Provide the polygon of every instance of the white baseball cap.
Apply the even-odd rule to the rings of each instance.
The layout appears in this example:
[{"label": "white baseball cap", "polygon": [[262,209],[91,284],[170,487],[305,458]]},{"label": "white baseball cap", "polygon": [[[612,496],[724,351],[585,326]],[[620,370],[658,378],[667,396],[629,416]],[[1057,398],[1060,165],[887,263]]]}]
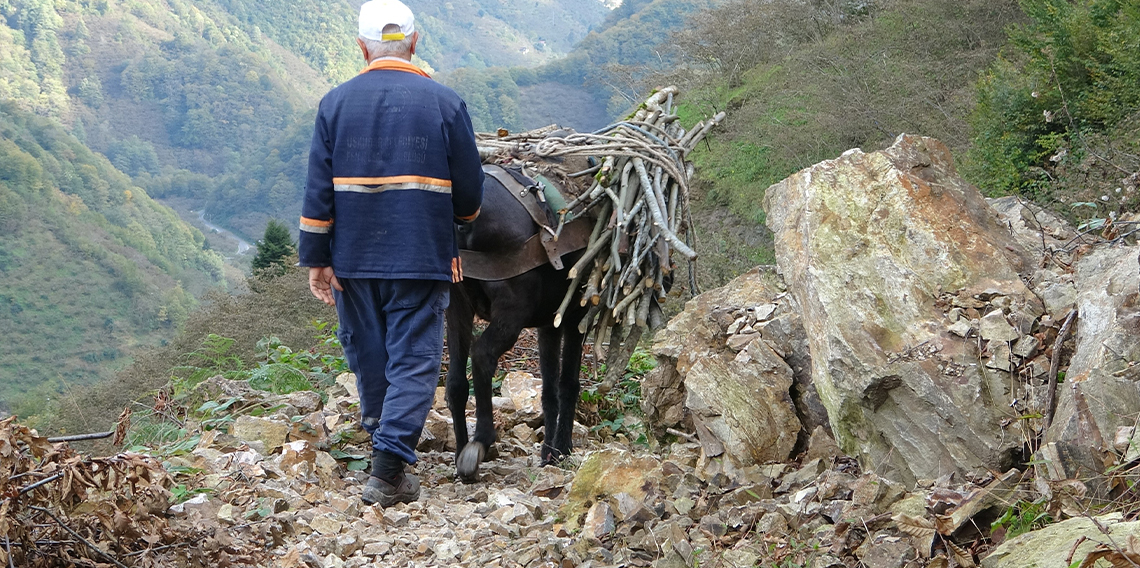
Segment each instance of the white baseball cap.
[{"label": "white baseball cap", "polygon": [[[398,0],[371,0],[361,6],[359,18],[359,36],[368,39],[379,41],[400,41],[410,36],[414,31],[414,16],[411,10],[404,4]],[[400,28],[400,33],[383,33],[384,27],[394,24]]]}]

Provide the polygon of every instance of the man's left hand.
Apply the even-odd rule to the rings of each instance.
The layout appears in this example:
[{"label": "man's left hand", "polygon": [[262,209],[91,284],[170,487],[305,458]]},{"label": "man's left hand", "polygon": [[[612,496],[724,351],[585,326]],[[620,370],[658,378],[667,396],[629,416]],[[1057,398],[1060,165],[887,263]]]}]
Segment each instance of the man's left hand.
[{"label": "man's left hand", "polygon": [[315,297],[330,306],[335,306],[336,304],[332,290],[343,291],[333,271],[333,267],[311,267],[309,273],[309,282],[310,290]]}]

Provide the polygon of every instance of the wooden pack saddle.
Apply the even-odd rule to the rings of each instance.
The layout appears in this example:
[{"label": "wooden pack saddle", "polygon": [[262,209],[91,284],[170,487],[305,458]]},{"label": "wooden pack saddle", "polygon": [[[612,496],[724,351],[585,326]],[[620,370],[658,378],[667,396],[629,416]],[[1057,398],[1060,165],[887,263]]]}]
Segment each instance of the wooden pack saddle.
[{"label": "wooden pack saddle", "polygon": [[489,252],[460,249],[463,278],[487,281],[506,280],[548,263],[561,271],[564,267],[561,256],[586,248],[593,225],[587,218],[579,218],[566,222],[561,231],[557,231],[558,213],[550,206],[553,201],[564,201],[554,184],[548,182],[544,184],[522,175],[510,172],[498,165],[486,164],[483,168],[484,173],[500,182],[524,207],[532,219],[539,227],[539,231],[520,247],[513,250]]}]

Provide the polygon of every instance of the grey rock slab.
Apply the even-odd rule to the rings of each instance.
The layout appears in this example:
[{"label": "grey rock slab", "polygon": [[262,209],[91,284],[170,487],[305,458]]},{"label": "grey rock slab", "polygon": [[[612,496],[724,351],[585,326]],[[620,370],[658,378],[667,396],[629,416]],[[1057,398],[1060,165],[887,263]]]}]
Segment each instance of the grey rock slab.
[{"label": "grey rock slab", "polygon": [[285,396],[285,403],[295,408],[302,414],[310,414],[319,410],[322,406],[320,394],[314,391],[297,391]]},{"label": "grey rock slab", "polygon": [[958,320],[948,327],[948,331],[960,337],[967,338],[974,328],[968,320]]},{"label": "grey rock slab", "polygon": [[1013,231],[1013,236],[1021,247],[1038,255],[1043,255],[1046,250],[1061,250],[1069,244],[1069,240],[1076,236],[1076,230],[1059,216],[1025,201],[1016,196],[986,199],[1002,225]]},{"label": "grey rock slab", "polygon": [[[1097,545],[1114,542],[1118,545],[1128,542],[1129,536],[1140,536],[1140,522],[1122,522],[1120,513],[1095,518],[1096,522],[1088,518],[1074,518],[1034,531],[1019,536],[1005,542],[981,561],[982,568],[1066,568],[1070,565],[1066,560],[1070,555],[1074,561],[1083,560]],[[1083,536],[1086,540],[1074,548],[1074,546]]]},{"label": "grey rock slab", "polygon": [[1078,291],[1075,285],[1071,283],[1053,282],[1047,282],[1037,287],[1037,293],[1041,297],[1047,312],[1055,319],[1060,320],[1076,305]]},{"label": "grey rock slab", "polygon": [[917,551],[910,543],[907,537],[903,537],[880,534],[870,539],[856,551],[865,551],[861,557],[862,563],[868,568],[901,568],[911,560],[916,559],[918,555]]},{"label": "grey rock slab", "polygon": [[1014,345],[1012,349],[1013,354],[1023,359],[1028,359],[1035,356],[1040,346],[1040,342],[1034,335],[1027,335],[1020,338]]},{"label": "grey rock slab", "polygon": [[1003,312],[999,309],[995,309],[984,315],[980,321],[980,328],[979,333],[982,339],[989,341],[1006,342],[1015,341],[1021,337],[1017,330],[1009,324]]},{"label": "grey rock slab", "polygon": [[881,477],[873,473],[867,473],[860,477],[854,484],[852,496],[852,501],[856,506],[868,508],[878,514],[884,512],[896,502],[903,498],[906,493],[905,487],[901,484]]},{"label": "grey rock slab", "polygon": [[1008,399],[1000,384],[990,383],[978,365],[977,343],[947,331],[945,315],[938,302],[944,293],[955,293],[960,298],[1006,296],[1012,310],[1034,313],[1023,306],[1041,303],[1022,281],[1021,274],[1034,267],[1036,259],[1013,240],[976,188],[959,178],[948,149],[935,139],[903,135],[887,150],[868,154],[856,149],[806,169],[769,188],[764,199],[768,225],[774,234],[777,264],[790,293],[801,308],[811,354],[813,381],[830,418],[831,428],[840,447],[864,466],[898,481],[912,483],[918,478],[985,469],[1007,469],[1021,449],[1018,441],[1001,431]]},{"label": "grey rock slab", "polygon": [[1046,443],[1055,445],[1055,453],[1063,462],[1050,464],[1049,475],[1055,478],[1078,477],[1084,479],[1098,477],[1103,469],[1105,452],[1111,449],[1112,438],[1119,427],[1135,425],[1134,417],[1140,412],[1140,270],[1140,246],[1127,247],[1106,247],[1095,250],[1077,262],[1078,312],[1075,334],[1076,346],[1063,383],[1057,387],[1058,404],[1053,422],[1046,436]]},{"label": "grey rock slab", "polygon": [[806,463],[797,470],[784,476],[779,487],[774,491],[777,493],[784,493],[798,489],[815,481],[827,468],[827,464],[821,459],[817,458]]},{"label": "grey rock slab", "polygon": [[1011,349],[1009,343],[992,341],[988,346],[989,352],[989,356],[985,364],[987,368],[1009,372],[1013,369],[1014,364],[1011,358]]}]

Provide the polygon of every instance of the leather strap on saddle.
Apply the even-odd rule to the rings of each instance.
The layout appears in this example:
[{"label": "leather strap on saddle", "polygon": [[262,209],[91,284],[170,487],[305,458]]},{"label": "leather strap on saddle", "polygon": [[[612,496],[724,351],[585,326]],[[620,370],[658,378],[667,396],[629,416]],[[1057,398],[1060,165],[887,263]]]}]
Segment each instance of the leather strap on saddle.
[{"label": "leather strap on saddle", "polygon": [[[460,249],[464,278],[485,281],[495,281],[509,279],[550,262],[549,251],[543,244],[542,236],[550,236],[544,230],[530,238],[518,250],[493,253]],[[580,218],[566,224],[557,240],[552,240],[555,255],[559,256],[558,270],[563,265],[560,256],[586,248],[593,228],[591,220]]]},{"label": "leather strap on saddle", "polygon": [[[547,260],[558,270],[564,269],[559,256],[569,251],[560,252],[555,240],[555,230],[549,225],[550,221],[547,215],[548,210],[544,202],[540,202],[538,195],[543,192],[542,187],[534,183],[530,186],[525,186],[502,167],[494,164],[485,164],[483,168],[484,173],[493,177],[498,181],[517,199],[540,229],[537,235],[540,244],[546,253]],[[465,274],[468,273],[465,265]]]}]

